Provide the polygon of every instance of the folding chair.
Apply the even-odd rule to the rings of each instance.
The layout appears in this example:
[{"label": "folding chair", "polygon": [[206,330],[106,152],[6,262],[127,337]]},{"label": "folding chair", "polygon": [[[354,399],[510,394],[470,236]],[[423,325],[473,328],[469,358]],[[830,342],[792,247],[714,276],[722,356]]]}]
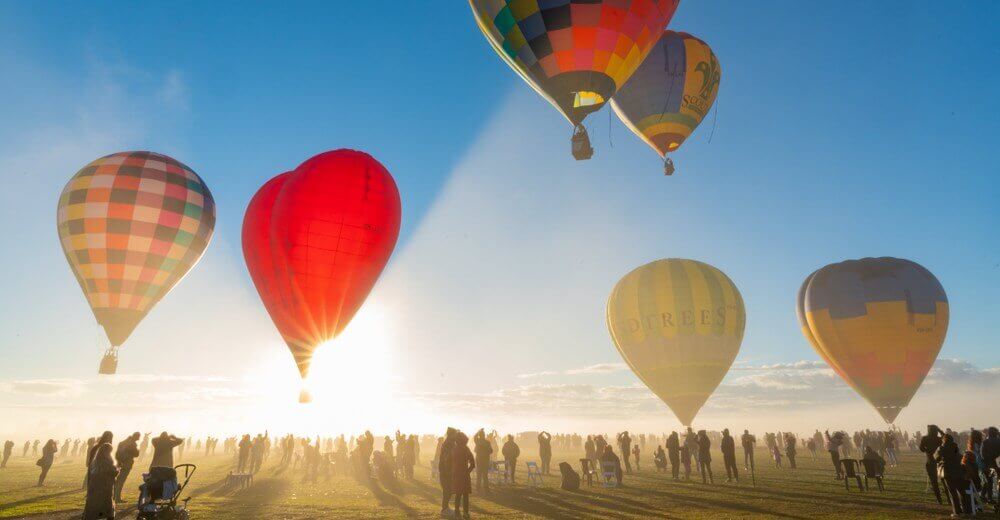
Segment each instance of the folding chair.
[{"label": "folding chair", "polygon": [[591,460],[586,458],[579,459],[581,466],[581,475],[587,479],[588,486],[593,486],[593,476],[597,474],[596,468],[594,466]]},{"label": "folding chair", "polygon": [[972,511],[970,512],[970,516],[975,516],[979,512],[985,512],[984,505],[982,502],[979,491],[975,486],[974,482],[970,481],[969,486],[965,493],[970,496],[969,503],[972,507]]},{"label": "folding chair", "polygon": [[618,487],[618,484],[616,476],[616,466],[614,462],[606,461],[602,461],[602,471],[601,475],[603,480],[603,484],[605,488],[614,488]]},{"label": "folding chair", "polygon": [[877,460],[869,459],[862,459],[862,463],[864,467],[864,485],[866,491],[869,490],[869,479],[873,479],[876,480],[879,491],[884,493],[883,477],[884,479],[884,463]]},{"label": "folding chair", "polygon": [[542,475],[538,466],[534,460],[526,462],[527,471],[528,485],[534,487],[540,487],[543,483],[542,479]]},{"label": "folding chair", "polygon": [[488,479],[491,484],[499,484],[501,483],[508,484],[509,480],[506,468],[506,461],[492,461],[488,471]]},{"label": "folding chair", "polygon": [[847,458],[849,459],[841,459],[841,463],[844,471],[845,490],[850,491],[850,479],[856,479],[859,491],[864,491],[864,489],[861,476],[857,473],[858,467],[858,460]]}]

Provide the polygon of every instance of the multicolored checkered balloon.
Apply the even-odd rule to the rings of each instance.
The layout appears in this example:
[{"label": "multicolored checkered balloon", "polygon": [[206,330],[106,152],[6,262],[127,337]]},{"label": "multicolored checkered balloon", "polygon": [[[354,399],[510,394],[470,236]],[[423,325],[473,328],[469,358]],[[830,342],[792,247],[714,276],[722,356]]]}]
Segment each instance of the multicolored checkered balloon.
[{"label": "multicolored checkered balloon", "polygon": [[479,26],[494,49],[511,68],[561,112],[572,124],[580,124],[587,115],[603,107],[641,64],[670,21],[680,0],[469,0]]},{"label": "multicolored checkered balloon", "polygon": [[197,262],[209,244],[215,224],[215,203],[203,180],[187,166],[165,155],[141,151],[116,153],[93,161],[73,176],[64,188],[58,204],[57,219],[59,237],[66,257],[99,323],[104,329],[113,348],[123,344],[146,314]]}]

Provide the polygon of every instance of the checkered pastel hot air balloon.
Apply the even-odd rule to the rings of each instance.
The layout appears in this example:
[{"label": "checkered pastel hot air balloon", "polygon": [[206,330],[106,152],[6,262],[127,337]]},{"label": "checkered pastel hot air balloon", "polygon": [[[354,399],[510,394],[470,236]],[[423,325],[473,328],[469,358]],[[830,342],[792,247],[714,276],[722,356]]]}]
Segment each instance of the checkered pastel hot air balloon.
[{"label": "checkered pastel hot air balloon", "polygon": [[680,0],[469,0],[479,27],[496,52],[523,79],[562,113],[579,131],[583,129],[581,123],[587,115],[600,109],[630,77],[643,61],[670,21]]},{"label": "checkered pastel hot air balloon", "polygon": [[665,31],[642,64],[623,87],[618,90],[611,102],[612,107],[622,122],[666,160],[668,154],[678,149],[705,117],[715,101],[721,79],[721,69],[717,58],[706,43],[687,33]]},{"label": "checkered pastel hot air balloon", "polygon": [[662,259],[640,266],[623,277],[614,287],[607,304],[607,326],[617,349],[632,370],[675,414],[682,424],[689,427],[700,409],[724,378],[738,353],[743,337],[746,319],[744,303],[737,287],[723,272],[708,264],[688,259]]},{"label": "checkered pastel hot air balloon", "polygon": [[817,352],[846,382],[875,407],[887,423],[892,423],[912,398],[933,365],[945,339],[949,321],[949,307],[945,291],[934,275],[915,262],[894,258],[866,258],[828,265],[810,275],[800,290],[797,310],[803,333]]},{"label": "checkered pastel hot air balloon", "polygon": [[[93,161],[73,176],[64,188],[58,203],[57,216],[58,234],[67,260],[98,322],[104,329],[112,347],[110,351],[116,358],[118,349],[158,301],[164,297],[197,262],[210,242],[215,222],[215,204],[207,186],[194,171],[171,157],[151,152],[140,151],[115,153]],[[114,373],[114,368],[107,370],[102,362],[102,373]]]}]

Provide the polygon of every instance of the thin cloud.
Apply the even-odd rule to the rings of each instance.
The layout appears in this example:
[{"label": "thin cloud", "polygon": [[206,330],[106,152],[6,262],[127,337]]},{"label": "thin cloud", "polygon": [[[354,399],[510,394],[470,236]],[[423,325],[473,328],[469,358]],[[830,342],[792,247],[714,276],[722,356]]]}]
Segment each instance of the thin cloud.
[{"label": "thin cloud", "polygon": [[556,371],[545,371],[534,373],[519,374],[517,378],[524,379],[550,376],[565,375],[577,375],[604,374],[620,372],[629,369],[625,363],[600,363],[592,365],[578,368]]}]

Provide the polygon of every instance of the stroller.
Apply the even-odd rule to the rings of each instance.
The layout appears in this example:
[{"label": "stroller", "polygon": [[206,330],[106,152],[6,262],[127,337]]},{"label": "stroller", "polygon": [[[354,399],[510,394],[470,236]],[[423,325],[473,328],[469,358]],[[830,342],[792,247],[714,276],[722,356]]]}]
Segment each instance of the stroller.
[{"label": "stroller", "polygon": [[[187,506],[190,497],[179,500],[180,495],[187,486],[190,479],[197,467],[192,464],[182,464],[174,467],[151,467],[149,473],[143,474],[143,482],[140,486],[140,493],[137,505],[137,515],[136,520],[186,520],[190,518]],[[179,483],[178,474],[183,471],[184,479],[183,483]]]}]

